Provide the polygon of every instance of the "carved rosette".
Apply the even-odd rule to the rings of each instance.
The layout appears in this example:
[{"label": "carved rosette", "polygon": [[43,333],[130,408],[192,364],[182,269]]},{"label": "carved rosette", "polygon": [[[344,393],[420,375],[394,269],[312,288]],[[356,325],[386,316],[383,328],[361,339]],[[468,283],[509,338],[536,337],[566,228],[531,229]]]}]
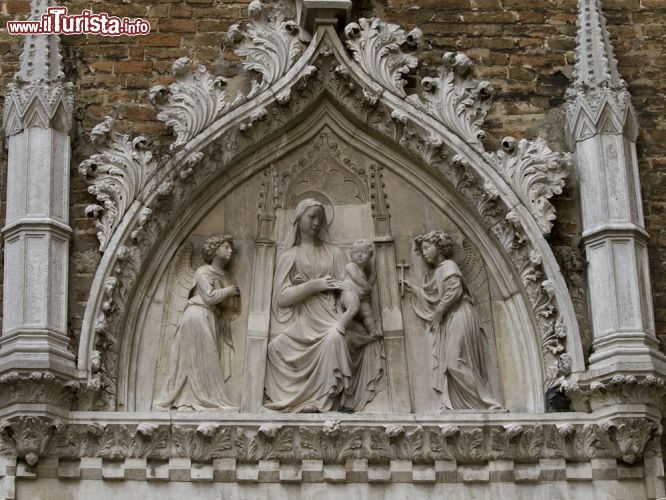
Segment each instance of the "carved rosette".
[{"label": "carved rosette", "polygon": [[556,218],[555,209],[549,201],[554,195],[561,194],[567,176],[572,166],[571,154],[553,152],[541,137],[532,142],[525,139],[517,141],[511,137],[505,137],[502,142],[502,149],[493,154],[486,155],[490,162],[495,168],[512,187],[533,215],[544,235],[550,234],[553,222]]},{"label": "carved rosette", "polygon": [[147,150],[147,141],[142,135],[133,139],[114,130],[114,120],[108,116],[105,121],[95,127],[91,133],[91,140],[98,153],[93,155],[79,165],[79,173],[91,183],[88,191],[95,196],[99,204],[86,207],[86,214],[97,219],[95,226],[100,244],[100,251],[104,251],[110,238],[130,206],[146,183],[151,174],[155,171],[156,165],[151,152]]}]

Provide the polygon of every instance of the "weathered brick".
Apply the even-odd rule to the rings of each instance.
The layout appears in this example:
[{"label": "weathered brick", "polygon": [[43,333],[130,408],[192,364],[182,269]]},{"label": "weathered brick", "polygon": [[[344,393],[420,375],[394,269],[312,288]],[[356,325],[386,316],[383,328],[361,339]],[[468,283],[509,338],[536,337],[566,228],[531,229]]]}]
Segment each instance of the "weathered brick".
[{"label": "weathered brick", "polygon": [[170,19],[159,19],[159,28],[160,32],[169,32],[192,33],[196,33],[196,21],[192,19]]},{"label": "weathered brick", "polygon": [[152,71],[153,63],[150,61],[119,61],[114,63],[114,73],[130,73],[134,74],[139,73],[151,73]]},{"label": "weathered brick", "polygon": [[181,38],[179,35],[158,33],[152,33],[138,38],[138,42],[139,46],[166,47],[179,47],[181,43]]},{"label": "weathered brick", "polygon": [[30,2],[25,0],[17,0],[11,1],[11,0],[6,3],[6,9],[9,14],[29,14],[31,10],[30,7]]}]

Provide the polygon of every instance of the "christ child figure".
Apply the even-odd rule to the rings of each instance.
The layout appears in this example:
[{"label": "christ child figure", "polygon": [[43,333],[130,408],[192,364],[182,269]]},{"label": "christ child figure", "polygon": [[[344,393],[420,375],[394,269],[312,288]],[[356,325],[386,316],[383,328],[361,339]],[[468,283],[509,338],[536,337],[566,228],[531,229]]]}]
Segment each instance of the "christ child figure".
[{"label": "christ child figure", "polygon": [[344,312],[337,326],[337,330],[344,335],[347,327],[352,320],[359,315],[368,333],[374,337],[380,337],[382,333],[378,332],[371,302],[371,292],[376,279],[376,275],[373,257],[373,246],[368,240],[356,240],[350,249],[351,261],[345,267],[345,276],[341,284],[342,293],[340,299],[340,304]]}]

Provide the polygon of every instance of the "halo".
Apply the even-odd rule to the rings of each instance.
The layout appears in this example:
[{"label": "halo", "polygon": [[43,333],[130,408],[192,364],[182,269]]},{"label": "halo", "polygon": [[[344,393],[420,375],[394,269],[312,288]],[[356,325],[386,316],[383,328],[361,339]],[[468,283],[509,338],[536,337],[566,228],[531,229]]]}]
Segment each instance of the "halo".
[{"label": "halo", "polygon": [[289,210],[294,210],[300,201],[304,199],[311,198],[321,203],[324,208],[325,212],[327,227],[331,227],[334,217],[334,211],[330,199],[320,192],[310,191],[301,193],[291,199],[289,206]]}]

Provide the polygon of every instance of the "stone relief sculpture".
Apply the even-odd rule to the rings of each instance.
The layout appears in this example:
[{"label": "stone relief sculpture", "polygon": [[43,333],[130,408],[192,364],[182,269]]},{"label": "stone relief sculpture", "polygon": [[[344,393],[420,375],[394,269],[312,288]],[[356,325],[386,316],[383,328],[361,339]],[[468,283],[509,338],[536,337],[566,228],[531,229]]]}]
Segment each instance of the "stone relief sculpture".
[{"label": "stone relief sculpture", "polygon": [[487,339],[471,297],[458,265],[451,259],[454,247],[451,235],[442,231],[432,231],[414,238],[415,250],[423,259],[429,268],[425,275],[422,287],[404,281],[405,290],[412,294],[412,305],[416,315],[426,322],[426,334],[431,337],[432,345],[431,366],[432,386],[439,396],[442,410],[469,409],[500,409],[501,405],[492,393],[489,372],[492,365]]},{"label": "stone relief sculpture", "polygon": [[377,325],[371,302],[371,292],[376,280],[376,275],[373,257],[373,246],[368,240],[356,240],[350,250],[351,262],[345,266],[345,278],[341,285],[342,292],[340,299],[340,304],[345,312],[338,326],[338,331],[344,335],[347,325],[358,315],[361,319],[368,333],[373,336],[381,336],[381,332],[377,330]]},{"label": "stone relief sculpture", "polygon": [[265,390],[270,401],[264,406],[268,409],[293,412],[360,411],[375,395],[376,385],[382,375],[382,343],[362,327],[351,322],[343,336],[338,330],[343,315],[341,307],[336,303],[337,293],[343,286],[341,281],[345,274],[346,260],[342,250],[328,241],[328,228],[326,214],[322,203],[312,198],[305,198],[298,203],[284,251],[277,258],[273,287],[273,318],[280,326],[280,332],[268,344]]},{"label": "stone relief sculpture", "polygon": [[[230,375],[230,364],[233,347],[230,324],[239,314],[241,308],[240,291],[232,275],[226,270],[235,253],[233,238],[228,235],[218,235],[206,239],[203,246],[205,264],[192,271],[189,261],[190,250],[176,259],[178,280],[169,296],[171,302],[165,309],[167,314],[180,314],[175,330],[164,332],[162,339],[162,358],[168,361],[161,370],[159,365],[156,380],[157,393],[153,405],[156,410],[229,410],[234,408],[227,395],[224,384]],[[183,296],[187,299],[183,310],[174,303]]]}]

